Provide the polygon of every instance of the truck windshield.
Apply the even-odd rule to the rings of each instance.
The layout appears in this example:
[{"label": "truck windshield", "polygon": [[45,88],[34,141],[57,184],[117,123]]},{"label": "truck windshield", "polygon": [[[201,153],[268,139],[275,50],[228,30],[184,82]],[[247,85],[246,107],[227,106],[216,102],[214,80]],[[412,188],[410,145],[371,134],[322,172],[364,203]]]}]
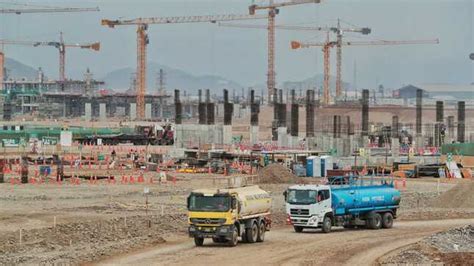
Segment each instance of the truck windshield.
[{"label": "truck windshield", "polygon": [[317,202],[317,191],[315,190],[288,190],[287,198],[287,202],[291,204],[303,204],[301,205],[309,204],[313,204]]},{"label": "truck windshield", "polygon": [[230,206],[231,198],[228,196],[211,196],[195,195],[191,195],[189,203],[189,211],[208,211],[225,212],[229,210]]}]

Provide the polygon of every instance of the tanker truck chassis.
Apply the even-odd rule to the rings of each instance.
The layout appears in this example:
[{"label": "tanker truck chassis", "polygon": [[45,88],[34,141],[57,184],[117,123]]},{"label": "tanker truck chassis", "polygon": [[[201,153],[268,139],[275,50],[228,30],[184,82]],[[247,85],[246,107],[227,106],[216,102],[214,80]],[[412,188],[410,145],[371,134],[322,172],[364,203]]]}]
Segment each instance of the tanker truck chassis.
[{"label": "tanker truck chassis", "polygon": [[284,194],[286,203],[287,223],[293,225],[295,232],[301,232],[305,229],[314,228],[321,228],[324,233],[330,233],[332,226],[342,226],[346,228],[365,227],[370,229],[391,228],[396,215],[400,200],[400,192],[391,185],[387,184],[363,186],[356,186],[352,184],[343,186],[313,185],[297,185],[289,187]]},{"label": "tanker truck chassis", "polygon": [[189,237],[194,238],[195,246],[203,246],[205,238],[211,238],[214,243],[224,243],[230,246],[237,246],[239,238],[244,242],[250,243],[263,242],[265,238],[265,232],[269,230],[271,226],[270,212],[271,204],[271,198],[268,193],[262,190],[257,186],[244,187],[228,189],[195,190],[189,195],[187,204],[188,208]]}]

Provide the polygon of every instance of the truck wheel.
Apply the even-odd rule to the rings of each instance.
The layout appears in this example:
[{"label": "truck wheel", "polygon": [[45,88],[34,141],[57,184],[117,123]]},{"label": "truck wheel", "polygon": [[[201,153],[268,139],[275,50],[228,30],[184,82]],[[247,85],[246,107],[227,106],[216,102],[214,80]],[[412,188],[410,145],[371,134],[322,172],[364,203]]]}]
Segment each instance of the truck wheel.
[{"label": "truck wheel", "polygon": [[258,232],[258,228],[257,223],[253,222],[251,228],[247,228],[246,231],[247,235],[247,239],[248,243],[255,243],[257,240]]},{"label": "truck wheel", "polygon": [[264,242],[266,229],[265,223],[262,221],[261,220],[259,227],[259,229],[257,238],[257,242]]},{"label": "truck wheel", "polygon": [[298,233],[304,232],[303,231],[303,227],[298,226],[294,226],[294,231]]},{"label": "truck wheel", "polygon": [[325,216],[324,220],[323,218],[322,232],[327,233],[329,233],[331,230],[332,222],[330,217],[329,216]]},{"label": "truck wheel", "polygon": [[200,237],[194,237],[194,241],[196,246],[203,246],[204,240],[204,238]]},{"label": "truck wheel", "polygon": [[371,229],[375,229],[373,230],[380,229],[382,225],[382,218],[380,214],[378,213],[373,213],[369,216],[368,221],[368,227]]},{"label": "truck wheel", "polygon": [[237,245],[238,243],[238,233],[236,229],[234,229],[232,233],[231,239],[229,239],[228,245],[231,247],[233,247]]},{"label": "truck wheel", "polygon": [[382,227],[385,228],[392,228],[393,224],[393,215],[389,212],[385,213],[384,213],[382,217]]}]

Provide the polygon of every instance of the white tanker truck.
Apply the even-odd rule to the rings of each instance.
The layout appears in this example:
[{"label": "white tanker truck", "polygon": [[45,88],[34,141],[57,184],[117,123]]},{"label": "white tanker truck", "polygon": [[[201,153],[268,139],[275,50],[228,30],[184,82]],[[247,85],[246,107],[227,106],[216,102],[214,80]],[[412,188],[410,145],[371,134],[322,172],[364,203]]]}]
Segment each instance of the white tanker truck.
[{"label": "white tanker truck", "polygon": [[265,237],[265,233],[271,226],[270,212],[271,208],[271,198],[269,194],[257,186],[248,186],[243,187],[224,189],[201,189],[193,191],[189,196],[187,200],[189,230],[189,236],[193,238],[196,246],[202,246],[205,238],[212,238],[214,243],[225,243],[231,246],[236,246],[240,237],[243,242],[253,243],[258,242],[263,242]]}]

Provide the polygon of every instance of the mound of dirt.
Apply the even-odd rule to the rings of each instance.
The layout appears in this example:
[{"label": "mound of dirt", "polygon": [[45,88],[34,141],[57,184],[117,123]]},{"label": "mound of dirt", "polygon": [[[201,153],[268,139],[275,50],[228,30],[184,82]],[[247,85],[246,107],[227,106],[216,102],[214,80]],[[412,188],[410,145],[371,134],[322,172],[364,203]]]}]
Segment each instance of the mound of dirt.
[{"label": "mound of dirt", "polygon": [[262,169],[258,173],[259,179],[259,183],[268,184],[274,184],[295,183],[299,183],[303,180],[292,173],[291,173],[289,169],[282,165],[274,163],[276,164],[271,164]]},{"label": "mound of dirt", "polygon": [[467,225],[467,226],[451,229],[445,232],[438,233],[429,237],[424,241],[431,245],[434,246],[443,252],[474,252],[474,225]]},{"label": "mound of dirt", "polygon": [[474,182],[469,182],[467,183],[461,183],[456,185],[456,186],[442,194],[438,199],[433,202],[432,207],[443,208],[474,208]]}]

